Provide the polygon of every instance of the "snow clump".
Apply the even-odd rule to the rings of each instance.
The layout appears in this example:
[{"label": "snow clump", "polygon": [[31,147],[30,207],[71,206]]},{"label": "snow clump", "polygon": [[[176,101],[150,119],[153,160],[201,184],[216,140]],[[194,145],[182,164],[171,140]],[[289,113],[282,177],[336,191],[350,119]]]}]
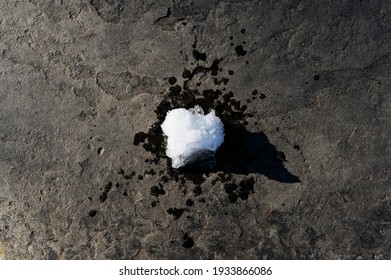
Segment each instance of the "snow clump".
[{"label": "snow clump", "polygon": [[205,115],[204,112],[200,106],[196,105],[195,107],[188,110],[183,108],[175,109],[168,112],[164,121],[161,126],[163,132],[167,137],[166,155],[172,159],[172,167],[177,168],[185,166],[196,161],[202,160],[203,155],[207,155],[214,154],[224,140],[224,126],[220,118],[216,116],[214,110]]}]

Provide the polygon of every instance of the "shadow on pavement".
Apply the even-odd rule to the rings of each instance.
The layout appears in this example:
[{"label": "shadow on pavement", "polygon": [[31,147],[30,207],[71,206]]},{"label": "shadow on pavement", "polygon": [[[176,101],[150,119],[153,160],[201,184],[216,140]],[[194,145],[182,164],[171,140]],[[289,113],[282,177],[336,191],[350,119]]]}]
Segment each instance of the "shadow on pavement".
[{"label": "shadow on pavement", "polygon": [[300,182],[300,178],[288,171],[284,165],[285,155],[277,150],[275,146],[269,142],[268,137],[262,132],[249,132],[243,128],[230,126],[225,124],[225,139],[216,156],[216,166],[214,167],[214,171],[220,171],[238,174],[258,173],[263,175],[272,180],[287,183],[296,183]]}]

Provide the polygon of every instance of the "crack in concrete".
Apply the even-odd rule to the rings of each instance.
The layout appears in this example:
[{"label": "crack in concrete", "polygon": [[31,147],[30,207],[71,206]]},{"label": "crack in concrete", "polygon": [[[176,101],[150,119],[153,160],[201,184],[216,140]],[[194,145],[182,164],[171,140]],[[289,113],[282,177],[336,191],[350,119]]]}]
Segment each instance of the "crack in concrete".
[{"label": "crack in concrete", "polygon": [[153,22],[153,24],[155,24],[162,20],[170,17],[171,13],[171,9],[169,8],[167,8],[167,10],[166,15],[160,17]]}]

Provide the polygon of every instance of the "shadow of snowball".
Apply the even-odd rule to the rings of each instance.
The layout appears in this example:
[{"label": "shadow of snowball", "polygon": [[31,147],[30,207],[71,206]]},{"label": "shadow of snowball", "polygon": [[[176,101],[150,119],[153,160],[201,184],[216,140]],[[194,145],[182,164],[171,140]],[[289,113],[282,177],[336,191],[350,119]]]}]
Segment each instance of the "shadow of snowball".
[{"label": "shadow of snowball", "polygon": [[221,172],[244,175],[252,173],[265,175],[268,179],[286,183],[297,183],[301,182],[298,176],[294,175],[287,170],[283,163],[284,161],[278,157],[279,153],[274,145],[270,143],[267,136],[262,132],[250,132],[241,127],[235,127],[225,124],[225,140],[218,150],[216,154],[212,152],[206,152],[195,156],[191,162],[184,167],[179,168],[177,172],[189,174],[200,173]]},{"label": "shadow of snowball", "polygon": [[268,137],[262,132],[250,132],[241,127],[236,127],[225,124],[225,140],[219,149],[216,155],[216,164],[212,171],[222,171],[227,173],[242,174],[247,175],[250,173],[256,173],[261,174],[272,180],[287,183],[296,183],[300,182],[300,178],[288,171],[284,165],[282,159],[278,157],[279,152],[277,151],[275,146],[269,142]]}]

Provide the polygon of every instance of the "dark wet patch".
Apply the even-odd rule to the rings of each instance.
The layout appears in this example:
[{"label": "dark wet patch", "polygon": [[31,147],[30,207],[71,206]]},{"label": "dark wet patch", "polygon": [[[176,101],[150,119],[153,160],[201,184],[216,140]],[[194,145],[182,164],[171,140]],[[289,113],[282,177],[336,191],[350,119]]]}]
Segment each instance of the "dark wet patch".
[{"label": "dark wet patch", "polygon": [[193,56],[196,61],[202,60],[200,61],[206,61],[206,57],[207,57],[206,53],[199,52],[199,51],[194,49],[193,52]]},{"label": "dark wet patch", "polygon": [[141,143],[143,143],[148,136],[148,134],[144,132],[139,132],[135,134],[133,144],[137,146],[138,145]]},{"label": "dark wet patch", "polygon": [[182,77],[186,79],[189,79],[190,78],[192,74],[190,70],[186,69],[185,68],[182,74]]},{"label": "dark wet patch", "polygon": [[136,174],[133,170],[132,172],[127,175],[125,173],[124,178],[125,180],[129,180],[133,178]]},{"label": "dark wet patch", "polygon": [[162,183],[167,183],[169,181],[169,177],[165,175],[166,176],[162,176],[160,180]]},{"label": "dark wet patch", "polygon": [[161,125],[161,121],[157,122],[151,126],[148,132],[147,136],[144,141],[143,146],[144,149],[156,155],[156,158],[159,159],[162,157],[165,157],[165,152],[161,149],[164,145],[164,138],[163,133],[160,126]]},{"label": "dark wet patch", "polygon": [[224,185],[225,192],[229,194],[230,193],[234,192],[238,187],[239,186],[233,183],[228,183]]},{"label": "dark wet patch", "polygon": [[242,45],[239,45],[235,47],[235,51],[238,56],[242,56],[246,55],[247,51],[244,50]]},{"label": "dark wet patch", "polygon": [[178,220],[182,215],[185,210],[186,209],[180,208],[169,208],[166,212],[174,217],[174,220]]},{"label": "dark wet patch", "polygon": [[228,198],[230,202],[235,203],[239,197],[243,200],[247,200],[249,196],[249,194],[254,192],[254,187],[255,181],[253,177],[249,177],[242,180],[239,184],[233,183],[228,183],[224,184],[224,189],[227,194],[228,194]]},{"label": "dark wet patch", "polygon": [[189,236],[187,235],[189,234],[184,234],[183,238],[184,242],[183,242],[182,246],[189,249],[190,248],[192,248],[195,244],[193,239]]},{"label": "dark wet patch", "polygon": [[250,177],[243,180],[239,183],[240,188],[238,194],[239,197],[243,200],[247,200],[249,195],[249,194],[254,192],[254,187],[255,181],[253,177]]},{"label": "dark wet patch", "polygon": [[213,76],[217,76],[219,71],[219,65],[221,61],[221,59],[215,59],[212,63],[210,67],[200,66],[198,66],[191,71],[187,69],[185,69],[182,75],[183,79],[184,78],[188,80],[184,81],[184,86],[183,86],[185,90],[188,90],[188,81],[190,80],[196,75],[200,73],[206,74],[210,73]]},{"label": "dark wet patch", "polygon": [[[214,184],[218,181],[222,181],[230,202],[236,203],[238,199],[245,200],[255,191],[255,181],[252,175],[237,183],[232,179],[232,174],[248,175],[252,173],[264,174],[267,178],[288,183],[300,182],[299,178],[291,174],[283,165],[286,158],[285,154],[279,151],[268,140],[267,136],[261,132],[251,132],[246,129],[249,119],[255,116],[247,111],[247,106],[237,99],[232,91],[224,92],[225,89],[207,89],[189,88],[192,84],[200,85],[199,74],[211,76],[215,86],[227,86],[229,79],[224,77],[219,77],[221,59],[217,58],[208,66],[197,66],[192,69],[184,69],[182,76],[184,80],[182,85],[176,84],[176,80],[169,78],[170,87],[162,95],[162,99],[155,109],[157,120],[149,129],[148,133],[142,132],[135,133],[134,145],[141,145],[147,151],[152,153],[155,158],[148,163],[157,163],[163,159],[167,163],[167,168],[162,174],[159,187],[155,185],[151,191],[151,195],[157,197],[164,194],[163,185],[169,181],[174,181],[185,196],[187,191],[186,182],[191,182],[195,185],[192,191],[194,196],[200,196],[202,192],[202,186],[206,178],[217,173]],[[177,108],[192,108],[196,105],[200,106],[206,113],[213,109],[224,125],[225,135],[225,140],[216,153],[209,152],[200,154],[191,159],[186,166],[178,169],[171,168],[171,159],[165,156],[165,138],[161,129],[161,125],[165,118],[168,111]],[[255,89],[251,92],[251,97],[262,99],[266,96]],[[205,55],[197,51],[193,45],[194,50],[193,55],[201,61]],[[184,209],[169,208],[169,213],[174,216]],[[236,49],[238,55],[245,55],[246,51],[239,45]],[[233,71],[229,69],[228,74],[232,75]],[[251,102],[250,97],[247,102]]]},{"label": "dark wet patch", "polygon": [[[178,85],[170,87],[164,98],[156,108],[155,112],[159,121],[151,126],[148,133],[140,132],[135,135],[134,144],[136,145],[143,143],[144,149],[155,154],[157,159],[165,158],[164,139],[160,126],[169,110],[176,108],[190,108],[199,105],[206,113],[213,108],[222,119],[232,120],[236,122],[243,120],[243,124],[246,124],[245,115],[244,111],[248,108],[233,98],[233,93],[224,94],[218,89],[211,89],[203,90],[201,94],[196,90],[188,90],[186,84],[185,80],[183,88]],[[195,175],[193,170],[209,170],[214,164],[214,153],[205,153],[199,155],[189,162],[188,166],[179,171],[184,174],[189,173],[187,177],[195,183],[196,177],[201,174]],[[197,67],[192,71],[185,71],[183,76],[188,77],[188,81],[193,78],[198,71],[204,71],[213,75],[215,71],[218,71],[218,64],[220,60],[218,59],[213,62],[211,67]],[[221,78],[222,83],[227,83],[229,79]]]},{"label": "dark wet patch", "polygon": [[232,180],[232,174],[220,172],[219,171],[218,176],[219,180],[223,183],[228,182]]},{"label": "dark wet patch", "polygon": [[151,187],[151,189],[150,193],[152,196],[159,197],[161,195],[165,195],[166,193],[164,189],[163,190],[163,186],[160,182],[158,186],[155,186]]},{"label": "dark wet patch", "polygon": [[236,191],[238,187],[239,186],[234,183],[228,183],[224,185],[225,192],[228,193],[228,199],[231,203],[235,203],[237,200],[238,196],[236,192]]},{"label": "dark wet patch", "polygon": [[97,213],[97,210],[90,210],[88,214],[90,218],[91,217],[95,217]]},{"label": "dark wet patch", "polygon": [[152,175],[153,176],[157,174],[155,170],[152,168],[147,170],[143,173],[146,175]]},{"label": "dark wet patch", "polygon": [[174,77],[169,77],[168,81],[170,85],[174,85],[177,81],[178,80]]},{"label": "dark wet patch", "polygon": [[193,188],[193,192],[195,196],[198,196],[202,194],[202,190],[201,186],[197,186]]},{"label": "dark wet patch", "polygon": [[229,81],[229,80],[228,78],[224,78],[220,79],[215,78],[214,80],[214,84],[216,85],[220,85],[222,84],[227,85]]},{"label": "dark wet patch", "polygon": [[194,205],[194,201],[190,199],[187,199],[186,201],[186,205],[190,207]]},{"label": "dark wet patch", "polygon": [[185,178],[190,181],[191,181],[195,184],[198,185],[202,185],[200,184],[204,183],[205,179],[203,176],[199,176],[199,174],[195,173],[184,173]]}]

